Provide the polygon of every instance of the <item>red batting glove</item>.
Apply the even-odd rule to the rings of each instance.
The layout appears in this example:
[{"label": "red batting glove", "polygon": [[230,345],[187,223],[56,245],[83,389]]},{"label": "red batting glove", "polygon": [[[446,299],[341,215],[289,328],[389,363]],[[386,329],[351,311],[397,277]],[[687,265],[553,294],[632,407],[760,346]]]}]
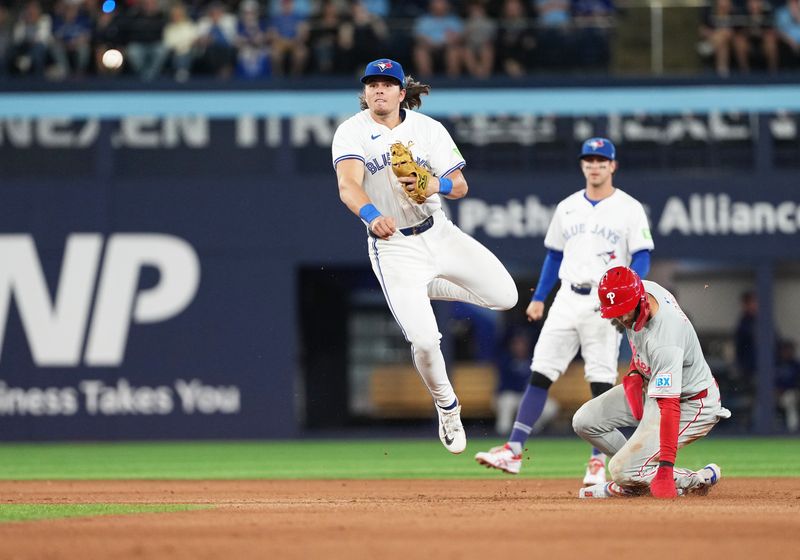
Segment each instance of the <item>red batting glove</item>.
[{"label": "red batting glove", "polygon": [[659,466],[656,475],[651,483],[650,489],[652,496],[656,498],[669,499],[677,497],[677,492],[674,480],[673,470],[673,466]]},{"label": "red batting glove", "polygon": [[641,420],[643,413],[643,378],[637,371],[624,377],[622,382],[626,398],[632,413],[636,420]]}]

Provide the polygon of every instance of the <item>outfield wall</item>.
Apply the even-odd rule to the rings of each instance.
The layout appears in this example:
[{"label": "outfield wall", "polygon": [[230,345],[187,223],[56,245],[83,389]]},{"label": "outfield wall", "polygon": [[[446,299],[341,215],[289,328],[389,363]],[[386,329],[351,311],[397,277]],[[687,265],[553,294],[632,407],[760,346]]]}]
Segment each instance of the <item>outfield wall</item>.
[{"label": "outfield wall", "polygon": [[[308,114],[278,117],[250,100],[246,116],[227,97],[223,108],[186,116],[179,99],[143,115],[146,99],[134,106],[106,95],[96,115],[79,97],[38,107],[3,96],[0,106],[0,284],[0,439],[15,440],[293,437],[302,433],[307,357],[298,338],[298,268],[367,266],[364,228],[339,203],[329,155],[330,137],[343,116]],[[536,269],[543,258],[542,239],[555,203],[582,184],[575,157],[582,137],[606,133],[617,141],[621,164],[617,184],[647,204],[656,245],[655,259],[715,260],[769,273],[776,264],[800,260],[800,198],[797,193],[800,115],[781,104],[764,113],[763,99],[739,98],[753,104],[754,112],[675,113],[672,104],[662,114],[620,113],[573,115],[569,105],[549,107],[550,114],[484,115],[464,106],[444,119],[468,160],[469,198],[447,206],[455,222],[491,248],[513,271]],[[800,96],[780,97],[776,89],[772,103],[794,103]],[[776,316],[794,329],[794,317],[784,317],[779,305]]]}]

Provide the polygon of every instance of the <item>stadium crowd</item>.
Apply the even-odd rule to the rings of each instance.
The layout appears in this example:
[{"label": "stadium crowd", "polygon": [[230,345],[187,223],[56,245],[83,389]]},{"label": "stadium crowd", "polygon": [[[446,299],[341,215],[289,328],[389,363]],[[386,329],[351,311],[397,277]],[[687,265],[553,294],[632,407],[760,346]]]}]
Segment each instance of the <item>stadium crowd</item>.
[{"label": "stadium crowd", "polygon": [[[182,82],[193,76],[256,78],[309,75],[356,74],[366,61],[382,56],[412,61],[410,66],[419,78],[437,74],[483,78],[493,75],[521,76],[534,71],[608,71],[611,55],[610,42],[619,14],[612,0],[283,0],[36,0],[18,1],[0,0],[0,76],[33,76],[56,80],[94,75],[127,74],[146,81],[169,75]],[[735,70],[746,72],[761,66],[775,73],[783,60],[800,60],[800,0],[776,0],[775,10],[767,0],[713,0],[703,15],[700,29],[701,49],[721,75],[729,75],[735,60]]]},{"label": "stadium crowd", "polygon": [[791,0],[771,2],[766,0],[715,0],[704,11],[700,32],[702,40],[699,46],[702,52],[712,57],[716,71],[720,76],[729,76],[732,66],[731,61],[735,60],[737,69],[745,74],[755,66],[775,74],[781,66],[797,67],[800,60],[800,0]]}]

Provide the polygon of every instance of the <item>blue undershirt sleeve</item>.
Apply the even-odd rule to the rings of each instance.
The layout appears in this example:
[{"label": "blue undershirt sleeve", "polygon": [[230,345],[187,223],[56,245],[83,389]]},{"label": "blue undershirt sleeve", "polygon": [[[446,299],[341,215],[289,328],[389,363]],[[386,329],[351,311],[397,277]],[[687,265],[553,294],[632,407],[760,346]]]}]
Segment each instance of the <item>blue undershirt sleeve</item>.
[{"label": "blue undershirt sleeve", "polygon": [[555,285],[558,279],[558,274],[563,257],[563,252],[550,249],[545,258],[536,288],[532,297],[532,301],[545,301],[545,300]]},{"label": "blue undershirt sleeve", "polygon": [[633,253],[631,261],[630,268],[638,274],[640,278],[644,279],[649,272],[650,268],[650,250],[644,249]]}]

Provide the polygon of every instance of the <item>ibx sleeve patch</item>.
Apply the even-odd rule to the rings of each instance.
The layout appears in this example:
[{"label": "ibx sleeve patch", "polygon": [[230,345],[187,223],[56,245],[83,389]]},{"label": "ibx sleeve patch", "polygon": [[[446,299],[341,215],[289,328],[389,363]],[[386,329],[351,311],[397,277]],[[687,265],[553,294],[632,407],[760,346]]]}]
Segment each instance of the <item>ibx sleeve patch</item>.
[{"label": "ibx sleeve patch", "polygon": [[661,388],[672,388],[672,374],[669,372],[665,372],[656,374],[655,379],[655,387],[660,389]]}]

